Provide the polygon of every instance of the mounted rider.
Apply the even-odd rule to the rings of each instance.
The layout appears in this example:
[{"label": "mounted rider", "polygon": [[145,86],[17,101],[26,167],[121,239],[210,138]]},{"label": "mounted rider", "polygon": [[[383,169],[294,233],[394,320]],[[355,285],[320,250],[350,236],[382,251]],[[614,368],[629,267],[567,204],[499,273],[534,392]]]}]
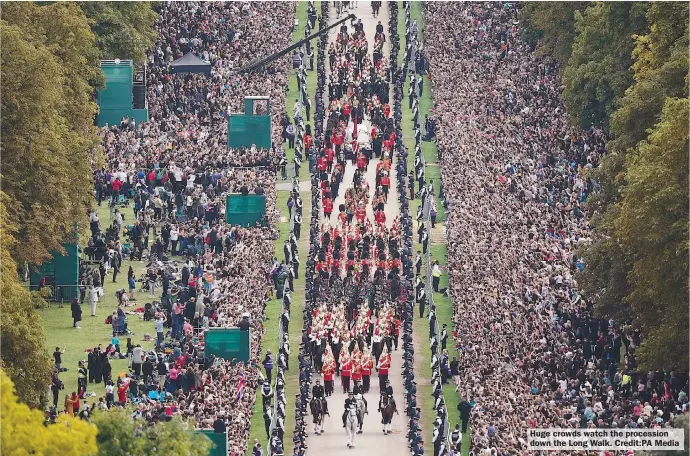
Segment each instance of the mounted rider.
[{"label": "mounted rider", "polygon": [[346,420],[349,413],[352,413],[356,417],[357,406],[357,402],[354,396],[353,392],[349,392],[344,404],[344,411],[342,417],[343,427],[345,427]]}]

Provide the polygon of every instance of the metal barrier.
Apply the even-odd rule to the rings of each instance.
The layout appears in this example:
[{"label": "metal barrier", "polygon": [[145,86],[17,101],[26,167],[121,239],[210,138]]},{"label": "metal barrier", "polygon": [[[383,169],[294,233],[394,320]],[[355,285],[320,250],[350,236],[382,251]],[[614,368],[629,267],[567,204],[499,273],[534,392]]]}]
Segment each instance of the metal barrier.
[{"label": "metal barrier", "polygon": [[[273,412],[269,429],[269,435],[273,436],[273,431],[276,429],[278,416],[278,404],[277,385],[278,377],[277,372],[280,368],[276,366],[276,378],[272,386],[274,394],[273,407]],[[286,308],[284,298],[281,301],[281,316],[278,320],[279,350],[276,356],[279,356],[280,350],[285,336],[285,332],[282,323],[282,316],[287,309],[289,317],[289,309]],[[295,219],[298,213],[297,206],[297,200],[295,200],[290,208],[289,221],[289,232],[291,236],[294,233]],[[301,143],[304,132],[300,123],[297,123],[296,142],[296,146]],[[293,179],[293,193],[299,198],[300,190],[299,179],[295,176]],[[299,96],[300,105],[304,108],[305,103],[303,91],[300,91]],[[295,70],[295,76],[298,77],[300,72],[304,71],[304,59],[301,66]],[[269,436],[269,441],[266,449],[271,455],[271,441]],[[308,27],[309,22],[307,19],[305,27]],[[306,90],[306,78],[305,80],[305,92]],[[289,167],[291,163],[284,166]],[[304,54],[306,58],[306,49]],[[284,282],[283,287],[286,287]]]},{"label": "metal barrier", "polygon": [[23,288],[30,292],[34,292],[43,290],[47,290],[47,295],[44,299],[50,302],[70,302],[74,299],[80,299],[80,292],[79,285],[71,285],[49,284],[43,286],[35,285],[22,284]]},{"label": "metal barrier", "polygon": [[[281,346],[282,346],[285,335],[284,329],[282,323],[282,316],[286,309],[284,298],[281,302],[281,308],[280,317],[278,320],[279,350],[276,356],[279,356]],[[276,394],[273,401],[273,412],[269,429],[269,435],[272,435],[277,423],[278,405],[278,399]],[[294,225],[297,212],[296,201],[290,208],[290,221],[289,219],[290,227],[289,231],[292,235],[294,231]],[[298,180],[296,178],[293,183],[293,191],[299,194],[300,189]],[[272,387],[275,395],[276,391],[278,375],[276,375]],[[280,368],[276,367],[276,371]],[[282,286],[285,287],[285,282]]]},{"label": "metal barrier", "polygon": [[[422,202],[422,219],[426,226],[429,238],[429,246],[423,260],[425,269],[425,291],[428,298],[429,309],[435,308],[432,280],[431,246],[431,232],[430,234],[432,198],[436,197],[429,191]],[[409,61],[404,61],[403,65],[407,65],[407,69],[415,73],[415,63],[417,49],[414,44],[418,38],[417,33],[410,32],[410,42],[412,45],[411,57]],[[448,448],[450,434],[447,408],[445,398],[441,391],[445,412],[445,417],[443,425],[443,440]],[[437,317],[434,322],[434,330],[437,347],[441,347],[440,332]],[[406,23],[412,25],[410,3],[405,2]],[[420,159],[425,170],[426,168],[426,161],[422,152]],[[440,362],[436,369],[438,376],[441,377]],[[413,93],[418,100],[419,94],[416,88]],[[414,128],[419,128],[418,121]]]}]

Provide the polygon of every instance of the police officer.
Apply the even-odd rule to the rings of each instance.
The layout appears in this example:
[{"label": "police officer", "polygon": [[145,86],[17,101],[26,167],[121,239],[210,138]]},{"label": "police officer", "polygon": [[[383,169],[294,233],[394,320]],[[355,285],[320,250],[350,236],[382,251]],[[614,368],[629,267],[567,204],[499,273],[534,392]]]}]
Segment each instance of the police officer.
[{"label": "police officer", "polygon": [[262,399],[264,412],[267,408],[271,408],[270,407],[271,398],[273,397],[273,393],[269,379],[265,379],[262,388]]},{"label": "police officer", "polygon": [[432,440],[434,447],[434,456],[439,456],[439,454],[441,446],[441,442],[442,438],[439,427],[438,421],[434,422],[434,427],[432,435]]},{"label": "police officer", "polygon": [[297,214],[294,219],[293,228],[293,232],[296,238],[300,239],[301,230],[302,218],[299,214]]},{"label": "police officer", "polygon": [[461,453],[462,437],[460,430],[460,425],[456,424],[454,429],[450,436],[451,446],[451,451],[458,452],[456,453]]},{"label": "police officer", "polygon": [[264,420],[265,429],[267,437],[268,439],[270,436],[270,428],[272,420],[272,407],[267,407],[269,408],[265,408],[263,416]]},{"label": "police officer", "polygon": [[440,335],[441,343],[441,348],[442,350],[446,350],[447,340],[448,339],[447,324],[443,324],[442,326],[442,330]]}]

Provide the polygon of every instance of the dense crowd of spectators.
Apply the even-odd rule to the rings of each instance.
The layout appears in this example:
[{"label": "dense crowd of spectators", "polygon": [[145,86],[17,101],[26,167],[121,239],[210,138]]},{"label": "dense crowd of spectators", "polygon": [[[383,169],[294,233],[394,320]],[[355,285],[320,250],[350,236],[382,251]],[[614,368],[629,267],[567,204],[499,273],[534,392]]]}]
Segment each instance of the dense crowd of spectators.
[{"label": "dense crowd of spectators", "polygon": [[[110,230],[106,248],[122,261],[127,243],[140,259],[143,252],[152,254],[145,278],[154,297],[157,285],[162,287],[160,302],[143,311],[156,321],[156,350],[148,353],[128,340],[127,352],[133,372],[125,378],[98,377],[109,384],[99,409],[133,404],[135,414],[152,422],[178,415],[194,418],[198,427],[227,431],[229,454],[237,455],[246,453],[249,424],[257,388],[264,381],[259,365],[265,306],[271,292],[270,273],[278,264],[273,255],[276,232],[271,226],[275,207],[275,170],[269,169],[275,152],[251,147],[227,150],[227,114],[243,110],[245,96],[269,96],[273,121],[272,139],[275,145],[282,144],[280,120],[285,104],[289,59],[279,59],[259,72],[240,74],[234,71],[261,56],[269,55],[289,45],[296,4],[290,3],[243,2],[239,3],[165,2],[155,27],[159,38],[148,56],[147,95],[150,121],[138,124],[125,118],[119,125],[103,127],[101,148],[107,165],[94,173],[97,202],[110,201],[117,228],[125,227],[126,240],[120,241],[117,230]],[[251,330],[251,358],[246,364],[213,358],[203,351],[205,331],[211,327],[238,327]],[[224,210],[227,193],[264,194],[267,200],[267,224],[245,228],[225,224]],[[168,64],[190,52],[211,63],[211,75],[169,73]],[[119,338],[126,334],[126,326],[113,325],[113,342],[103,354],[106,358],[120,353]],[[127,277],[130,293],[119,293],[121,305],[127,304],[136,279],[131,269]],[[102,235],[97,215],[91,229],[101,245]],[[183,256],[173,268],[169,255]],[[133,209],[133,218],[126,212],[124,205]]]},{"label": "dense crowd of spectators", "polygon": [[519,38],[518,5],[487,2],[450,4],[425,2],[425,46],[429,57],[435,104],[436,133],[448,217],[447,234],[451,294],[455,308],[455,333],[461,359],[461,395],[471,408],[471,451],[475,454],[505,454],[526,450],[527,429],[538,427],[666,427],[676,415],[688,412],[688,373],[639,371],[635,353],[644,335],[631,327],[595,316],[591,303],[579,294],[575,273],[587,265],[576,255],[576,246],[588,241],[589,229],[584,204],[596,185],[584,171],[597,166],[605,148],[605,137],[596,125],[584,131],[569,125],[559,98],[560,83],[554,63],[539,57]]},{"label": "dense crowd of spectators", "polygon": [[[138,125],[126,119],[119,125],[112,125],[103,130],[105,154],[109,162],[127,171],[149,170],[159,165],[176,163],[179,167],[222,168],[233,166],[271,165],[274,153],[267,150],[250,148],[227,151],[227,116],[231,113],[244,111],[244,96],[270,96],[273,132],[279,135],[281,115],[285,110],[285,89],[288,79],[289,59],[279,59],[257,73],[237,73],[239,69],[257,58],[277,51],[289,44],[293,24],[289,19],[294,16],[294,4],[280,3],[271,7],[257,2],[236,3],[170,2],[163,5],[156,25],[158,39],[148,56],[147,96],[149,108],[149,121]],[[173,74],[169,71],[170,63],[190,52],[211,63],[211,76],[189,73]],[[272,33],[264,33],[269,26]],[[116,133],[112,135],[107,132],[114,129]]]}]

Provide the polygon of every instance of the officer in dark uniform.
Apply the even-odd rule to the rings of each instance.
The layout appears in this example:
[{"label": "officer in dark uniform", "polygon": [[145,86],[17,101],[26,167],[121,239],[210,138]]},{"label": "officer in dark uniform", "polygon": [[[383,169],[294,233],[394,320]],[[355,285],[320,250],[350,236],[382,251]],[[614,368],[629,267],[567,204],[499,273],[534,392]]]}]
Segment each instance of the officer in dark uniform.
[{"label": "officer in dark uniform", "polygon": [[451,451],[458,452],[456,453],[461,453],[462,439],[462,435],[460,431],[460,425],[456,423],[455,428],[451,434],[450,438],[451,446]]},{"label": "officer in dark uniform", "polygon": [[393,396],[393,389],[391,385],[389,380],[386,380],[386,385],[385,383],[384,391],[386,395]]},{"label": "officer in dark uniform", "polygon": [[270,405],[271,399],[273,396],[273,394],[270,382],[267,378],[263,384],[262,388],[262,392],[263,408],[265,411]]},{"label": "officer in dark uniform", "polygon": [[353,392],[351,390],[348,394],[348,396],[345,400],[344,405],[344,411],[342,416],[343,428],[345,428],[347,424],[345,424],[348,412],[348,410],[352,407],[356,408],[356,402],[353,396]]},{"label": "officer in dark uniform", "polygon": [[441,343],[441,348],[442,350],[446,350],[447,340],[448,339],[447,324],[443,324],[442,326],[442,330],[440,335]]},{"label": "officer in dark uniform", "polygon": [[315,381],[315,385],[312,388],[312,397],[315,398],[324,398],[325,394],[325,391],[323,385],[321,385],[321,381],[318,377]]}]

